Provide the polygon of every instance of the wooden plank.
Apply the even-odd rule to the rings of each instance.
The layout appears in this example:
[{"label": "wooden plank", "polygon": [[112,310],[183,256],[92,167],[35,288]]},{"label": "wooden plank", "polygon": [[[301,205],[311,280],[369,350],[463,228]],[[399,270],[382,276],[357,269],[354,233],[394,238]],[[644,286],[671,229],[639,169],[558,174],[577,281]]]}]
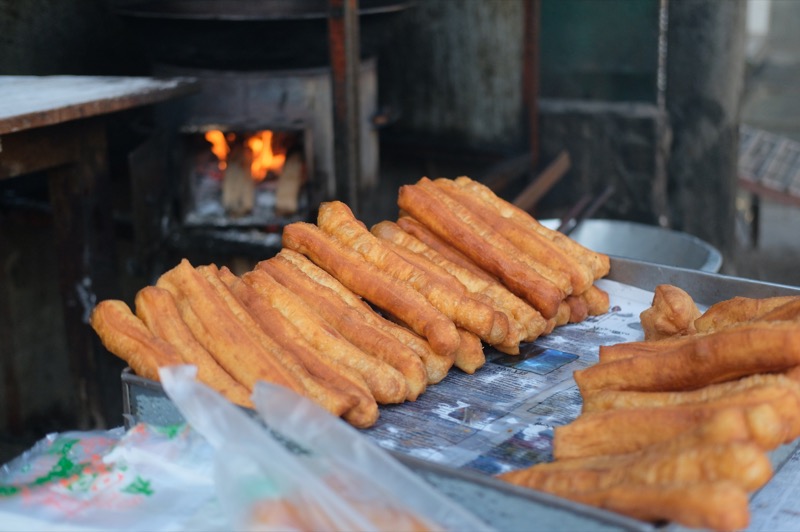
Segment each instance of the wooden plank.
[{"label": "wooden plank", "polygon": [[0,76],[0,134],[56,124],[72,120],[100,115],[165,101],[174,97],[191,93],[199,89],[198,83],[190,78],[159,79],[144,77],[84,76]]}]

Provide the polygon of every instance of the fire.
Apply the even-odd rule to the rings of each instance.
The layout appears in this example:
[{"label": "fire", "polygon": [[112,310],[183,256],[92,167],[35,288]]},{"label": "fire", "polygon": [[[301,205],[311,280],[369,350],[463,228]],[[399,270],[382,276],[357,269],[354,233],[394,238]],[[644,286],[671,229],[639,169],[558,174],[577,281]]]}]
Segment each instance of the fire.
[{"label": "fire", "polygon": [[252,152],[253,158],[251,165],[251,175],[257,180],[263,180],[266,176],[269,170],[277,172],[282,168],[286,158],[285,154],[275,154],[272,150],[272,139],[273,133],[267,129],[259,132],[247,139],[246,143]]},{"label": "fire", "polygon": [[[285,154],[273,152],[272,145],[273,132],[268,130],[261,130],[245,139],[245,145],[249,150],[251,158],[250,165],[250,173],[252,178],[257,181],[262,181],[267,175],[269,171],[279,173],[283,166],[286,158]],[[227,165],[227,159],[231,151],[229,142],[234,142],[236,138],[234,134],[228,134],[227,138],[223,132],[218,130],[212,130],[205,133],[205,138],[211,145],[211,151],[219,161],[219,169],[224,170]]]},{"label": "fire", "polygon": [[219,161],[219,170],[225,170],[227,163],[227,157],[230,152],[230,148],[222,131],[216,130],[206,131],[205,138],[211,145],[211,151],[216,156]]}]

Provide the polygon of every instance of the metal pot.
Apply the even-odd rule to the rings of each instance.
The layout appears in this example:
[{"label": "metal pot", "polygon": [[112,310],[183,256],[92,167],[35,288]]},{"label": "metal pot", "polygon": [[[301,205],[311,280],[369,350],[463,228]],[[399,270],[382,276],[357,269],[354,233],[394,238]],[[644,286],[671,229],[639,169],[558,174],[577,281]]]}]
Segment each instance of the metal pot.
[{"label": "metal pot", "polygon": [[[328,62],[329,54],[327,29],[328,0],[151,0],[118,6],[115,10],[139,36],[141,44],[155,62],[198,68],[242,69],[288,68],[304,68],[324,65]],[[361,50],[364,57],[373,55],[389,29],[389,22],[394,15],[410,6],[412,2],[404,0],[361,0],[359,5]]]},{"label": "metal pot", "polygon": [[[610,255],[665,265],[716,273],[720,270],[722,263],[721,253],[708,243],[692,235],[681,232],[635,222],[614,220],[589,219],[582,221],[570,235],[572,239],[590,249]],[[555,229],[560,225],[560,220],[547,219],[539,221],[548,227]]]}]

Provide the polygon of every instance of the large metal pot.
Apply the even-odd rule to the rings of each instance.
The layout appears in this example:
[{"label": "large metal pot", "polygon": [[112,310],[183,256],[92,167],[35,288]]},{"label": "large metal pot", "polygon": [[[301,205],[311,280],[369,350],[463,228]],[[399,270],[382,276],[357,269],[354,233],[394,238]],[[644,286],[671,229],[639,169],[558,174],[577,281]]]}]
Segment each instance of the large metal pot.
[{"label": "large metal pot", "polygon": [[[185,67],[231,69],[302,68],[325,65],[329,57],[327,27],[329,0],[148,0],[118,5],[114,11],[124,19],[140,38],[141,45],[146,49],[153,61]],[[410,0],[359,0],[360,42],[363,57],[373,55],[387,32],[392,16],[410,6]]]},{"label": "large metal pot", "polygon": [[[610,255],[665,265],[716,273],[721,269],[722,257],[718,250],[706,242],[692,235],[686,233],[634,222],[614,220],[590,219],[581,222],[570,235],[574,240],[593,250]],[[561,222],[552,218],[539,221],[550,228],[557,228]]]}]

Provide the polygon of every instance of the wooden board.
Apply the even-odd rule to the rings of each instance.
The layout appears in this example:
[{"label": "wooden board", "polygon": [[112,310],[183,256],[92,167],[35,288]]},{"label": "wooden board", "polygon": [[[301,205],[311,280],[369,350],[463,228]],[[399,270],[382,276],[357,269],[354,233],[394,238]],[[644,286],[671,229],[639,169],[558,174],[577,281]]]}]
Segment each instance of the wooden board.
[{"label": "wooden board", "polygon": [[159,79],[144,77],[82,76],[0,76],[0,135],[77,119],[96,116],[161,102],[177,96],[193,92],[199,88],[196,82],[190,78]]}]

